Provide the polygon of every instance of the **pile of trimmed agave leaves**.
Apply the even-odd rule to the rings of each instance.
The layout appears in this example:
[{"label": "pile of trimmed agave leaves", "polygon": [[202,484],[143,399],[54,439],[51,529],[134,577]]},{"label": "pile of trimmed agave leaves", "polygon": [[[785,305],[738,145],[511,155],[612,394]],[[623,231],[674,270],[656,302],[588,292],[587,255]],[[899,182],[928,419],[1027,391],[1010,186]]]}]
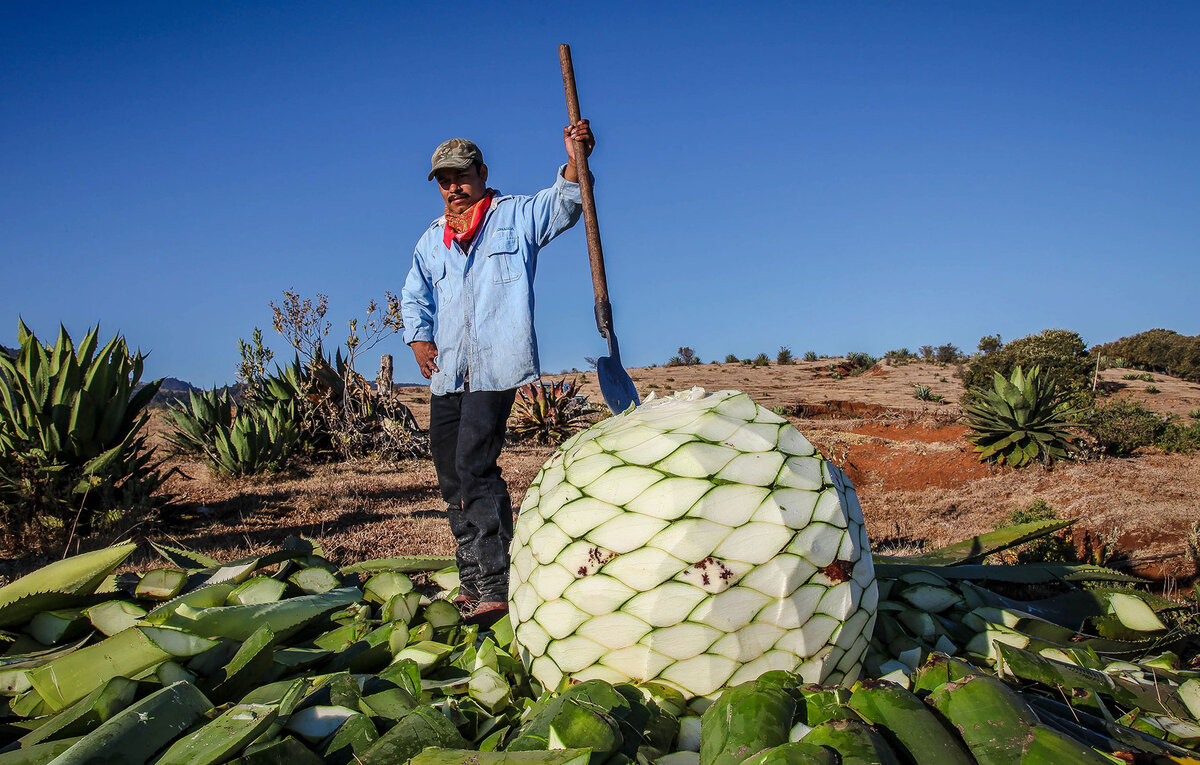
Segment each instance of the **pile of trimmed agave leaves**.
[{"label": "pile of trimmed agave leaves", "polygon": [[985,565],[985,556],[1052,532],[1062,523],[1044,522],[1006,529],[910,558],[875,557],[881,592],[879,618],[861,681],[849,689],[804,685],[792,674],[773,672],[707,699],[688,699],[663,684],[611,685],[599,680],[542,690],[510,651],[512,634],[506,619],[487,631],[463,624],[450,601],[458,580],[446,557],[422,556],[366,561],[338,569],[309,540],[291,539],[277,552],[223,564],[185,549],[154,545],[171,566],[137,575],[112,575],[137,546],[120,545],[66,559],[0,588],[0,628],[7,647],[0,659],[0,765],[15,763],[411,763],[421,765],[611,764],[711,765],[821,763],[1200,763],[1200,685],[1196,634],[1182,605],[1131,588],[1132,576],[1089,565]]}]

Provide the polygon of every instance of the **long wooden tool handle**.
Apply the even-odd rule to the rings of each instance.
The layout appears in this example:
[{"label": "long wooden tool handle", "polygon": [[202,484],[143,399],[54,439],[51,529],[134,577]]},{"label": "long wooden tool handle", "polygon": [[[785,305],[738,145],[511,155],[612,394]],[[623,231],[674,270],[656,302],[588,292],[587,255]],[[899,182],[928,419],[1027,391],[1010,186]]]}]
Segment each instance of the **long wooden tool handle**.
[{"label": "long wooden tool handle", "polygon": [[[586,235],[594,290],[597,327],[602,337],[609,338],[612,332],[612,320],[601,241],[599,231],[591,176],[585,148],[582,142],[576,142],[575,163],[581,194]],[[558,49],[570,122],[572,126],[581,119],[581,115],[569,44],[561,44]]]}]

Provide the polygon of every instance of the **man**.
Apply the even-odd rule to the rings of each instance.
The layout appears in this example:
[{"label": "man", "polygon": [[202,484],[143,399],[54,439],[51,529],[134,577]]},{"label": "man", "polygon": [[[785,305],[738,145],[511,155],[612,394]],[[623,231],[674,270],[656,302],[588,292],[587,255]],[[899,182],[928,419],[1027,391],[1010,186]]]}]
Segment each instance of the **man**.
[{"label": "man", "polygon": [[490,625],[507,613],[509,549],[513,525],[511,499],[497,463],[517,387],[538,380],[540,373],[533,319],[533,282],[539,250],[578,221],[582,207],[574,159],[577,140],[589,155],[595,143],[586,119],[562,131],[568,160],[552,186],[532,196],[507,196],[487,187],[488,169],[476,144],[464,139],[449,139],[434,151],[429,179],[436,179],[445,205],[444,215],[433,222],[418,242],[402,294],[405,342],[411,347],[423,376],[431,380],[430,433],[432,454],[451,529],[457,541],[456,555],[461,584],[457,600],[469,623]]}]

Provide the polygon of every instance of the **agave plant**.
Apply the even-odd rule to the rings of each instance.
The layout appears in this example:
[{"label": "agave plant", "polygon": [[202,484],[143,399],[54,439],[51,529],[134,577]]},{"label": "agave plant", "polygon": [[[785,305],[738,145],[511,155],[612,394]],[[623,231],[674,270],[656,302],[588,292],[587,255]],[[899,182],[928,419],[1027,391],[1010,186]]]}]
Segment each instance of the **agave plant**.
[{"label": "agave plant", "polygon": [[198,455],[219,473],[234,477],[277,471],[285,467],[298,448],[300,435],[294,402],[276,402],[272,405],[247,402],[238,408],[227,392],[214,390],[202,393],[191,392],[189,405],[172,408],[167,415],[172,429],[163,437],[180,451]]},{"label": "agave plant", "polygon": [[116,336],[98,350],[98,327],[91,329],[77,347],[63,327],[54,346],[43,345],[22,321],[18,325],[19,348],[14,358],[0,353],[0,512],[0,529],[17,539],[40,526],[43,531],[61,530],[77,516],[81,531],[105,521],[114,521],[130,510],[150,506],[149,496],[162,482],[142,428],[149,416],[145,409],[159,388],[161,379],[139,387],[145,355],[130,353],[123,337]]},{"label": "agave plant", "polygon": [[283,404],[296,414],[295,425],[298,431],[300,449],[310,456],[333,453],[333,441],[327,419],[321,416],[321,407],[329,398],[322,393],[332,390],[329,378],[337,376],[329,372],[323,375],[310,375],[297,354],[291,363],[282,367],[276,365],[275,372],[264,376],[254,398],[254,402],[272,408],[277,404]]},{"label": "agave plant", "polygon": [[933,392],[929,385],[917,384],[914,391],[914,398],[924,401],[939,402],[943,400],[942,396]]},{"label": "agave plant", "polygon": [[214,451],[211,455],[213,466],[221,473],[231,476],[249,475],[264,472],[276,472],[285,467],[296,450],[299,439],[299,433],[295,424],[296,416],[293,408],[281,403],[271,408],[252,406],[242,408],[238,413],[230,429],[216,431],[214,441]]},{"label": "agave plant", "polygon": [[519,389],[509,425],[509,432],[514,439],[522,441],[529,440],[545,444],[559,444],[584,427],[591,409],[575,398],[582,381],[577,377],[574,382],[560,381],[548,385],[540,382],[531,383]]},{"label": "agave plant", "polygon": [[227,391],[215,389],[198,393],[194,390],[189,392],[189,405],[169,406],[166,417],[172,428],[164,434],[163,438],[180,452],[203,455],[213,442],[215,432],[219,429],[227,430],[232,426],[234,403]]},{"label": "agave plant", "polygon": [[992,390],[976,389],[974,401],[964,405],[969,424],[976,434],[970,437],[981,460],[1020,467],[1036,460],[1048,465],[1059,459],[1069,459],[1076,438],[1067,430],[1073,426],[1074,411],[1067,408],[1067,395],[1059,389],[1053,380],[1042,375],[1040,366],[1035,365],[1026,375],[1019,365],[1008,379],[995,372]]}]

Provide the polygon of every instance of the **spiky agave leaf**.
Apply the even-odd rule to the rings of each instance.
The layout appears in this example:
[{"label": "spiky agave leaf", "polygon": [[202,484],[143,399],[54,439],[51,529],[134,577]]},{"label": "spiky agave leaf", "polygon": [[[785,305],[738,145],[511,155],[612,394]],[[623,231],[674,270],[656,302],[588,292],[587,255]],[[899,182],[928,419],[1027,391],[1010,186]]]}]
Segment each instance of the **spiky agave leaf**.
[{"label": "spiky agave leaf", "polygon": [[568,440],[544,466],[527,493],[516,524],[510,586],[511,615],[520,652],[543,687],[554,688],[565,674],[577,679],[658,680],[692,696],[711,694],[726,684],[738,684],[773,669],[797,670],[806,681],[854,682],[874,618],[877,592],[860,506],[851,483],[838,468],[826,462],[792,425],[735,390],[711,394],[696,389],[646,403],[602,422]]},{"label": "spiky agave leaf", "polygon": [[112,546],[74,556],[55,562],[0,588],[0,627],[21,624],[39,611],[61,608],[76,602],[79,596],[92,594],[106,577],[131,555],[136,548],[135,542]]},{"label": "spiky agave leaf", "polygon": [[995,372],[992,390],[977,390],[982,400],[964,405],[969,425],[976,432],[971,438],[981,461],[990,461],[1020,467],[1036,460],[1048,465],[1059,459],[1068,459],[1075,438],[1068,430],[1073,424],[1071,419],[1076,412],[1066,409],[1066,396],[1051,379],[1042,375],[1040,367],[1035,365],[1026,375],[1019,365],[1008,379]]}]

